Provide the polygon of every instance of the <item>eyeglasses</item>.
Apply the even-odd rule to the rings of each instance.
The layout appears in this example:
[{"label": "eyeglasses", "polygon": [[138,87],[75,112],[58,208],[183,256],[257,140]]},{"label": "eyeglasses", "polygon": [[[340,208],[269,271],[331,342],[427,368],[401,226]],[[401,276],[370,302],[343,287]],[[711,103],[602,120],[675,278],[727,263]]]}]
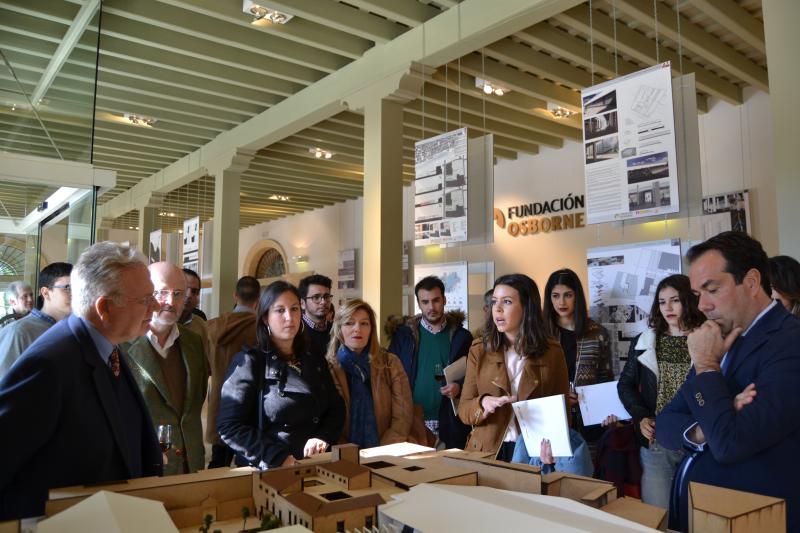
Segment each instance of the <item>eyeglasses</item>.
[{"label": "eyeglasses", "polygon": [[62,289],[68,292],[71,292],[71,285],[69,284],[55,284],[50,287],[50,288],[55,289]]},{"label": "eyeglasses", "polygon": [[162,301],[167,300],[170,295],[172,295],[173,299],[177,300],[185,297],[185,291],[181,290],[175,290],[161,289],[153,292],[153,297],[157,300]]},{"label": "eyeglasses", "polygon": [[150,294],[139,298],[125,297],[130,302],[137,303],[143,306],[149,306],[152,302],[156,301],[154,295]]},{"label": "eyeglasses", "polygon": [[333,295],[328,293],[329,294],[317,294],[304,298],[307,300],[311,299],[314,303],[318,303],[324,300],[327,303],[331,302],[333,298]]}]

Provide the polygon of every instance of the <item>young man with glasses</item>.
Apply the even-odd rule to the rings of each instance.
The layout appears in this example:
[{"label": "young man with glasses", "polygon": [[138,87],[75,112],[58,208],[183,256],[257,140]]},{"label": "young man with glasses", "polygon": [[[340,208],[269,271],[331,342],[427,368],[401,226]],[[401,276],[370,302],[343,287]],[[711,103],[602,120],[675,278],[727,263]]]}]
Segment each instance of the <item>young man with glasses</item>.
[{"label": "young man with glasses", "polygon": [[178,323],[186,301],[186,282],[183,272],[176,266],[167,262],[160,262],[149,265],[150,279],[154,288],[153,296],[160,306],[153,314],[146,334],[124,347],[125,357],[155,425],[172,425],[172,447],[166,452],[168,460],[164,467],[164,475],[171,475],[195,472],[205,467],[205,451],[202,432],[201,411],[205,399],[208,380],[208,364],[200,336]]},{"label": "young man with glasses", "polygon": [[301,298],[301,304],[303,312],[304,330],[308,340],[311,353],[324,358],[329,342],[332,323],[327,319],[332,307],[332,279],[322,275],[311,275],[301,280],[298,287]]},{"label": "young man with glasses", "polygon": [[0,331],[0,379],[6,373],[11,366],[34,341],[57,322],[67,317],[71,312],[70,274],[72,269],[72,264],[57,262],[49,265],[40,272],[38,283],[42,304],[41,310],[34,308],[27,316],[11,323]]}]

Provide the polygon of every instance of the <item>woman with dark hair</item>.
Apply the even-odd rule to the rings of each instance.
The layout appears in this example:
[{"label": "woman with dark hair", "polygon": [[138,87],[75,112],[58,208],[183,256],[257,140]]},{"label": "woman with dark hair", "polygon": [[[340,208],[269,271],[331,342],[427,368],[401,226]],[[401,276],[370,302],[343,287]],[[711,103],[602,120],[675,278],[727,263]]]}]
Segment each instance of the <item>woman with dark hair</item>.
[{"label": "woman with dark hair", "polygon": [[337,443],[344,420],[344,404],[336,389],[326,365],[308,352],[304,336],[299,332],[302,324],[300,298],[297,288],[284,281],[275,281],[262,292],[258,305],[257,346],[240,352],[234,358],[229,368],[221,393],[217,427],[222,440],[236,452],[236,463],[265,468],[294,464],[296,460],[325,451],[330,443]]},{"label": "woman with dark hair", "polygon": [[635,430],[642,446],[640,452],[642,470],[641,487],[642,502],[669,509],[670,492],[675,471],[685,453],[680,450],[671,450],[661,447],[655,439],[655,417],[672,399],[684,381],[691,365],[687,342],[687,333],[703,324],[706,318],[698,308],[698,298],[692,291],[688,276],[677,274],[663,279],[657,286],[650,312],[649,328],[631,342],[628,358],[619,380],[618,389],[620,399],[627,411],[631,414]]},{"label": "woman with dark hair", "polygon": [[503,275],[495,281],[492,299],[492,317],[486,322],[484,337],[473,342],[468,356],[466,375],[458,409],[459,416],[464,423],[472,425],[473,429],[466,446],[467,450],[496,452],[497,458],[508,462],[512,456],[515,443],[520,432],[510,404],[516,401],[568,393],[567,371],[563,350],[545,331],[541,313],[541,302],[538,289],[534,281],[524,274]]},{"label": "woman with dark hair", "polygon": [[769,270],[770,282],[772,286],[772,298],[778,301],[791,313],[796,316],[800,317],[800,262],[789,256],[782,255],[769,258]]},{"label": "woman with dark hair", "polygon": [[[573,428],[579,431],[588,441],[596,441],[601,432],[599,425],[589,429],[584,427],[580,415],[580,411],[576,409],[578,398],[572,387],[590,385],[613,380],[608,332],[604,328],[589,318],[587,305],[582,285],[576,273],[568,268],[552,272],[545,286],[543,312],[546,332],[560,342],[565,355],[571,387],[569,402],[573,415]],[[604,421],[603,425],[616,421],[616,417],[610,416]]]},{"label": "woman with dark hair", "polygon": [[410,385],[402,364],[397,356],[380,347],[378,340],[374,312],[369,304],[359,299],[353,299],[339,309],[332,324],[331,339],[326,356],[334,382],[345,403],[346,416],[342,433],[342,442],[352,442],[363,448],[408,441],[412,424],[413,406]]}]

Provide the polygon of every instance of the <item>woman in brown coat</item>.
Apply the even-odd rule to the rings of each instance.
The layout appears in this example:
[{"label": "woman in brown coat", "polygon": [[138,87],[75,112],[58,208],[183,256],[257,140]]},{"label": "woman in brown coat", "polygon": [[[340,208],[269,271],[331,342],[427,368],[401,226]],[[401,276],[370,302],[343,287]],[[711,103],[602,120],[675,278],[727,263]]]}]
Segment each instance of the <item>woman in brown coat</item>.
[{"label": "woman in brown coat", "polygon": [[466,450],[496,452],[498,459],[507,461],[511,459],[516,441],[520,431],[513,414],[511,402],[561,394],[567,395],[569,391],[565,357],[560,345],[546,335],[541,315],[541,299],[535,282],[524,274],[510,274],[496,279],[493,291],[491,319],[486,322],[484,338],[473,342],[468,357],[466,374],[458,410],[463,423],[472,425],[473,429],[466,446]]},{"label": "woman in brown coat", "polygon": [[381,348],[378,344],[374,310],[365,302],[356,298],[340,308],[333,322],[327,357],[334,382],[345,403],[346,417],[341,439],[345,442],[353,442],[364,448],[407,441],[412,424],[413,406],[410,385],[400,360],[394,355]]}]

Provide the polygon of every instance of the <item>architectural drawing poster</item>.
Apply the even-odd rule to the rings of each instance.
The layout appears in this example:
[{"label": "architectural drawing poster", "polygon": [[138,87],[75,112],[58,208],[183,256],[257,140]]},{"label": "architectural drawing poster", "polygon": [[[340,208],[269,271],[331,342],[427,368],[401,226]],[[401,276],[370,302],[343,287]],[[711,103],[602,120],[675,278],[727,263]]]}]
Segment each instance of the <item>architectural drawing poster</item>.
[{"label": "architectural drawing poster", "polygon": [[582,98],[587,220],[589,224],[628,219],[678,211],[677,164],[670,61],[582,90]]},{"label": "architectural drawing poster", "polygon": [[149,243],[148,258],[150,263],[158,262],[162,260],[162,230],[155,230],[150,233],[149,238]]},{"label": "architectural drawing poster", "polygon": [[703,196],[702,205],[703,241],[725,231],[737,231],[751,234],[750,220],[749,195],[748,189],[732,192],[707,196]]},{"label": "architectural drawing poster", "polygon": [[199,263],[199,241],[200,237],[199,224],[199,217],[192,217],[194,218],[184,220],[183,225],[183,234],[182,232],[183,242],[182,252],[183,258],[183,267],[191,269],[197,272]]},{"label": "architectural drawing poster", "polygon": [[337,289],[354,289],[356,286],[356,274],[355,253],[355,249],[339,250],[338,257],[338,273]]},{"label": "architectural drawing poster", "polygon": [[[427,276],[435,276],[441,279],[445,286],[445,295],[446,299],[445,312],[460,310],[465,314],[464,327],[468,327],[468,302],[469,298],[468,289],[468,262],[453,262],[451,263],[427,264],[414,266],[414,285]],[[414,302],[414,313],[417,314],[421,312],[415,297]]]},{"label": "architectural drawing poster", "polygon": [[430,138],[415,143],[415,185],[414,206],[415,246],[466,241],[468,237],[467,226],[467,128],[462,128]]},{"label": "architectural drawing poster", "polygon": [[628,354],[629,346],[634,337],[646,329],[657,284],[665,277],[681,272],[680,238],[667,240],[593,248],[587,250],[589,312],[592,319],[607,329],[611,344],[612,366],[615,376],[619,376]]}]

